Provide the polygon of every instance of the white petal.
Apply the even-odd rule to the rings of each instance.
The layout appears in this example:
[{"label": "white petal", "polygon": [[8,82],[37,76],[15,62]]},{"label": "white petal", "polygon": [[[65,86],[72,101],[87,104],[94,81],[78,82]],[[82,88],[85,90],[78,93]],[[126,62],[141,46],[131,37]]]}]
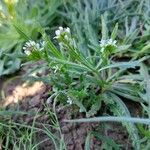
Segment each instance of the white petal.
[{"label": "white petal", "polygon": [[115,44],[118,42],[115,40],[112,42]]},{"label": "white petal", "polygon": [[112,43],[114,41],[111,39],[109,39],[109,42]]},{"label": "white petal", "polygon": [[61,33],[60,30],[56,30],[55,32],[56,36],[60,36]]},{"label": "white petal", "polygon": [[58,39],[59,37],[60,36],[56,36],[52,39]]},{"label": "white petal", "polygon": [[63,29],[64,31],[63,27],[60,26],[59,29],[62,33]]},{"label": "white petal", "polygon": [[31,43],[30,42],[26,42],[26,44],[25,44],[27,47],[31,45]]},{"label": "white petal", "polygon": [[107,44],[107,45],[111,45],[112,43],[112,39],[108,39]]},{"label": "white petal", "polygon": [[29,51],[25,50],[24,52],[26,55],[30,55],[32,53]]},{"label": "white petal", "polygon": [[31,45],[33,46],[37,44],[33,41],[31,41]]},{"label": "white petal", "polygon": [[100,42],[103,46],[106,42],[105,40],[101,40]]},{"label": "white petal", "polygon": [[39,43],[37,43],[36,46],[37,49],[41,48],[40,47]]},{"label": "white petal", "polygon": [[42,43],[41,41],[41,46],[44,47],[45,45],[45,41],[43,41]]},{"label": "white petal", "polygon": [[23,49],[24,50],[26,50],[28,48],[24,46]]},{"label": "white petal", "polygon": [[100,43],[100,47],[105,47],[106,43],[106,40],[101,40]]},{"label": "white petal", "polygon": [[72,104],[72,100],[69,98],[68,97],[67,103],[69,103],[71,105]]},{"label": "white petal", "polygon": [[68,27],[64,30],[69,33],[70,33],[70,28]]}]

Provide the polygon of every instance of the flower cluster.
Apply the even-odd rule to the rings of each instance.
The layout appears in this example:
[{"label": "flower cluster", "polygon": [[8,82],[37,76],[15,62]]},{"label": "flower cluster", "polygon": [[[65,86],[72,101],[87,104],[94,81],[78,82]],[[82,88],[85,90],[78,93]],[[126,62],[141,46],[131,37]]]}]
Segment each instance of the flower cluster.
[{"label": "flower cluster", "polygon": [[45,43],[44,41],[39,43],[34,42],[36,41],[29,40],[28,43],[27,41],[23,47],[24,52],[26,55],[30,55],[33,50],[39,50],[39,51],[43,50]]},{"label": "flower cluster", "polygon": [[55,35],[57,35],[53,38],[58,39],[60,39],[62,37],[67,40],[69,40],[70,36],[70,29],[68,26],[67,28],[59,27],[58,30],[55,31]]},{"label": "flower cluster", "polygon": [[113,47],[117,47],[116,43],[118,42],[115,40],[109,39],[107,40],[101,40],[100,42],[100,46],[102,49],[102,53],[104,51],[106,47],[111,46]]},{"label": "flower cluster", "polygon": [[56,39],[57,39],[59,43],[59,45],[62,49],[63,48],[66,46],[66,42],[69,42],[67,43],[73,46],[76,46],[75,42],[73,38],[72,39],[70,29],[68,26],[67,28],[59,27],[58,30],[55,31],[55,35],[57,35],[53,38]]}]

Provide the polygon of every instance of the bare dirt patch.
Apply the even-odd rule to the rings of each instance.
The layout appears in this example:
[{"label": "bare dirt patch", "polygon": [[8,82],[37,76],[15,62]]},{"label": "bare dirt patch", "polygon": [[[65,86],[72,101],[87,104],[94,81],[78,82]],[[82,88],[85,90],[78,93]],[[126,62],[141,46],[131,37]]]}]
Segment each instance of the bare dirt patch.
[{"label": "bare dirt patch", "polygon": [[[110,123],[108,125],[109,127],[110,128],[104,131],[102,129],[102,124],[100,123],[78,123],[74,124],[68,123],[63,122],[64,119],[72,119],[75,115],[75,118],[80,118],[85,117],[85,115],[76,111],[75,112],[71,106],[63,108],[60,104],[56,108],[57,115],[60,122],[61,129],[64,136],[65,141],[68,150],[82,150],[84,149],[85,141],[87,134],[91,131],[96,131],[104,136],[107,136],[114,140],[116,143],[122,145],[122,149],[132,149],[128,136],[125,129],[120,125],[122,124]],[[43,128],[44,127],[40,124],[45,124],[50,125],[51,123],[49,116],[46,114],[44,104],[45,106],[48,96],[48,94],[51,88],[49,85],[46,85],[41,82],[36,82],[32,84],[27,84],[22,81],[20,77],[18,77],[2,86],[2,90],[5,92],[5,96],[6,98],[2,101],[1,106],[2,107],[6,107],[7,105],[7,109],[11,108],[12,107],[16,107],[15,102],[17,105],[17,109],[18,109],[25,112],[33,112],[33,114],[36,114],[38,111],[40,115],[36,116],[36,124],[39,128]],[[37,133],[36,140],[38,142],[45,140],[46,141],[39,145],[39,150],[47,150],[54,149],[52,142],[48,137],[48,136],[43,133],[39,132]],[[20,117],[14,114],[13,119],[15,122],[24,123],[28,125],[31,125],[34,119],[35,115],[25,115],[24,115]],[[102,144],[101,140],[97,140],[94,136],[91,140],[91,150],[98,150]],[[58,134],[57,131],[54,130],[47,126],[52,132]],[[72,116],[72,111],[76,114]],[[52,107],[52,104],[49,104],[49,107]]]}]

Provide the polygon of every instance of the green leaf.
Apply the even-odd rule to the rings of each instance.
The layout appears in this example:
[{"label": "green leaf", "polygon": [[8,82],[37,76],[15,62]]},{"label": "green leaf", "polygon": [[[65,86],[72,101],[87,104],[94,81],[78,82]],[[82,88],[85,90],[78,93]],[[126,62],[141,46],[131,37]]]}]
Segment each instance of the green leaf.
[{"label": "green leaf", "polygon": [[102,39],[105,40],[108,38],[108,32],[106,22],[104,17],[106,16],[102,15],[101,17],[102,29]]},{"label": "green leaf", "polygon": [[116,150],[120,150],[119,146],[113,141],[114,140],[110,138],[99,134],[99,133],[93,131],[92,133],[91,131],[91,135],[92,135],[103,142],[103,143],[107,143],[107,146],[108,144],[111,148]]},{"label": "green leaf", "polygon": [[28,35],[26,35],[22,29],[21,30],[21,26],[20,28],[17,24],[12,25],[14,26],[16,30],[22,38],[26,40],[27,41],[31,40],[30,36],[29,38]]},{"label": "green leaf", "polygon": [[49,57],[49,59],[57,62],[62,64],[66,64],[74,68],[83,70],[88,71],[92,71],[89,69],[85,66],[81,64],[74,63],[66,60],[54,58],[55,57]]},{"label": "green leaf", "polygon": [[0,60],[0,77],[3,73],[4,61],[2,60]]},{"label": "green leaf", "polygon": [[149,53],[150,47],[150,43],[148,44],[141,49],[140,51],[135,54],[136,56],[135,55],[136,58],[146,53]]},{"label": "green leaf", "polygon": [[140,66],[140,63],[144,61],[145,60],[147,60],[150,56],[146,56],[148,57],[144,57],[136,61],[124,62],[115,63],[107,66],[100,69],[98,70],[100,71],[110,68],[119,68],[124,69],[131,68],[135,68],[136,66]]},{"label": "green leaf", "polygon": [[46,50],[51,52],[54,56],[55,57],[61,59],[63,58],[61,53],[52,42],[48,36],[46,35],[45,31],[41,28],[39,29],[41,34],[42,34],[44,40],[45,40],[47,47],[47,49]]},{"label": "green leaf", "polygon": [[136,68],[134,67],[141,65],[139,63],[141,62],[138,61],[133,61],[129,62],[121,62],[112,64],[107,66],[100,69],[98,70],[100,71],[105,70],[109,68],[119,68],[123,69],[132,68]]},{"label": "green leaf", "polygon": [[143,125],[139,124],[137,126],[141,133],[146,137],[150,139],[150,131],[145,129]]},{"label": "green leaf", "polygon": [[116,94],[121,96],[130,100],[137,101],[135,102],[139,101],[137,102],[142,102],[142,100],[139,95],[139,94],[142,90],[142,89],[139,84],[131,83],[113,83],[112,86],[113,87],[109,90],[113,92],[113,93],[117,93]]},{"label": "green leaf", "polygon": [[89,140],[93,137],[91,133],[92,132],[88,133],[88,134],[85,140],[85,150],[91,150],[90,146],[91,144],[91,140]]},{"label": "green leaf", "polygon": [[[114,115],[121,116],[125,116],[131,118],[131,117],[130,113],[128,109],[124,103],[119,97],[112,93],[107,93],[106,98],[108,99],[112,99],[115,103],[112,105],[110,105],[110,111],[113,112]],[[136,127],[133,123],[122,122],[123,125],[125,125],[128,132],[133,142],[133,146],[136,147],[137,150],[139,149],[140,150],[139,139],[138,131]]]},{"label": "green leaf", "polygon": [[32,114],[33,116],[33,113],[29,112],[18,111],[12,110],[0,110],[0,115],[2,116],[6,116],[19,115],[28,115],[26,114],[31,115]]},{"label": "green leaf", "polygon": [[83,104],[81,104],[83,103],[78,100],[74,98],[73,97],[73,102],[80,108],[79,112],[87,112],[87,111]]},{"label": "green leaf", "polygon": [[106,117],[102,116],[104,117],[100,117],[86,118],[79,119],[67,120],[62,121],[64,122],[73,123],[77,123],[88,122],[86,123],[91,122],[124,122],[133,123],[137,123],[141,124],[150,125],[150,119],[143,118],[129,117],[124,116],[126,117],[116,117],[112,116]]},{"label": "green leaf", "polygon": [[98,99],[100,100],[98,100],[91,106],[90,110],[86,113],[86,117],[90,117],[93,116],[100,110],[101,106],[101,98]]},{"label": "green leaf", "polygon": [[31,54],[27,57],[27,59],[37,61],[41,59],[43,59],[42,54],[42,52],[37,50],[33,50]]},{"label": "green leaf", "polygon": [[113,30],[111,35],[111,39],[115,40],[116,36],[117,36],[118,28],[118,24],[117,22]]},{"label": "green leaf", "polygon": [[143,82],[145,88],[145,92],[146,91],[144,95],[144,97],[141,97],[144,101],[145,99],[148,105],[148,109],[146,110],[150,118],[150,77],[148,67],[145,67],[147,66],[143,63],[144,64],[141,64],[140,73],[143,78],[144,78],[144,82],[143,80],[144,84]]},{"label": "green leaf", "polygon": [[131,46],[132,45],[121,45],[117,47],[117,51],[115,52],[119,53],[127,51]]}]

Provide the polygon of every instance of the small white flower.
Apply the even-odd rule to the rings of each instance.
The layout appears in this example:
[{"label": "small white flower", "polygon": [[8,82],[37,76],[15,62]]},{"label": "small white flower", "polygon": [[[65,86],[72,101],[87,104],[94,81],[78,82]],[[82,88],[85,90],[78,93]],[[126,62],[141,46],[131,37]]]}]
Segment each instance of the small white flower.
[{"label": "small white flower", "polygon": [[67,37],[68,40],[70,38],[66,36],[71,35],[70,34],[70,28],[68,26],[67,28],[59,27],[58,30],[55,31],[55,35],[57,35],[53,38],[55,39],[59,39],[61,36],[65,36],[63,37],[66,39],[65,37]]},{"label": "small white flower", "polygon": [[64,31],[63,27],[60,26],[59,29],[62,33],[63,29]]},{"label": "small white flower", "polygon": [[39,50],[43,47],[40,47],[40,44],[35,42],[35,41],[28,40],[30,41],[26,42],[24,46],[23,47],[24,52],[26,55],[30,55],[33,49]]},{"label": "small white flower", "polygon": [[68,27],[64,28],[62,27],[58,27],[58,30],[55,31],[55,35],[57,35],[53,38],[56,39],[57,39],[59,43],[58,43],[60,47],[61,48],[65,48],[67,46],[66,42],[71,45],[75,47],[76,47],[76,44],[74,39],[72,38],[70,28]]},{"label": "small white flower", "polygon": [[102,52],[103,52],[106,47],[109,46],[117,47],[116,43],[118,42],[115,40],[114,41],[111,39],[103,40],[103,38],[100,42],[100,46],[102,49],[101,48]]},{"label": "small white flower", "polygon": [[55,74],[59,69],[59,67],[57,65],[53,67],[54,71]]},{"label": "small white flower", "polygon": [[44,48],[46,43],[44,42],[46,41],[42,41],[40,42],[39,43],[39,49],[37,50],[42,51]]},{"label": "small white flower", "polygon": [[[25,50],[24,49],[24,53],[27,55],[30,55],[31,53],[31,51]],[[23,48],[25,48],[24,46]]]},{"label": "small white flower", "polygon": [[67,103],[71,105],[72,104],[73,104],[72,100],[68,95],[67,98]]},{"label": "small white flower", "polygon": [[70,28],[68,27],[64,30],[68,33],[70,33]]},{"label": "small white flower", "polygon": [[114,46],[117,42],[115,39],[113,42]]},{"label": "small white flower", "polygon": [[100,42],[100,46],[103,47],[106,45],[106,40],[101,40]]},{"label": "small white flower", "polygon": [[55,33],[58,39],[59,35],[60,37],[61,31],[60,30],[56,30]]},{"label": "small white flower", "polygon": [[110,44],[114,41],[111,39],[110,39],[106,42],[109,44]]},{"label": "small white flower", "polygon": [[107,42],[108,45],[111,45],[116,46],[116,42],[118,41],[114,40],[114,41],[111,39],[110,38]]},{"label": "small white flower", "polygon": [[40,47],[39,43],[36,43],[36,44],[35,48],[38,49],[40,49]]}]

